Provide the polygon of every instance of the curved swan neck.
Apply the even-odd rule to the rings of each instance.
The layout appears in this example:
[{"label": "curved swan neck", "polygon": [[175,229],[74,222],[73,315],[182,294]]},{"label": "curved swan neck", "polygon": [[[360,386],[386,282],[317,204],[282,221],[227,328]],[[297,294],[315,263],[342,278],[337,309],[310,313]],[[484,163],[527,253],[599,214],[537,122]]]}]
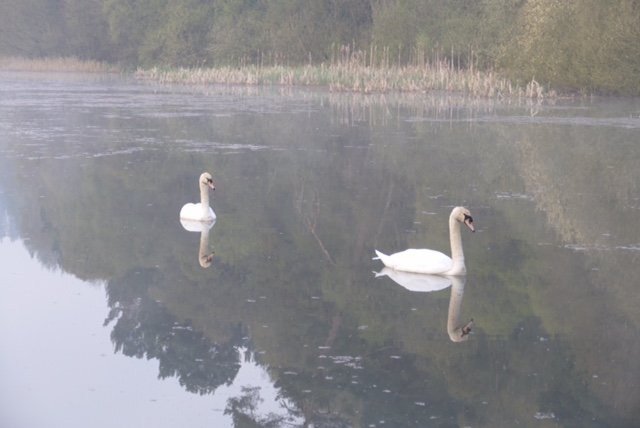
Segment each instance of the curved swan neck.
[{"label": "curved swan neck", "polygon": [[453,277],[448,311],[447,324],[447,331],[450,338],[453,342],[460,342],[468,339],[468,329],[465,333],[464,329],[467,328],[470,330],[470,323],[463,327],[460,324],[460,313],[465,284],[464,277]]},{"label": "curved swan neck", "polygon": [[200,238],[199,252],[198,256],[200,265],[201,267],[205,268],[209,267],[213,258],[213,252],[210,251],[209,246],[209,230],[202,230]]},{"label": "curved swan neck", "polygon": [[449,227],[451,251],[451,256],[453,263],[452,274],[464,274],[466,271],[464,260],[464,256],[461,239],[460,227],[460,223],[457,221],[452,212],[449,218]]},{"label": "curved swan neck", "polygon": [[449,225],[450,241],[452,258],[455,262],[455,260],[460,260],[464,261],[464,257],[461,239],[460,224],[452,214],[449,219]]},{"label": "curved swan neck", "polygon": [[209,201],[209,190],[206,184],[205,184],[201,182],[200,185],[200,195],[201,203],[203,210],[204,213],[208,214],[209,206],[210,208]]}]

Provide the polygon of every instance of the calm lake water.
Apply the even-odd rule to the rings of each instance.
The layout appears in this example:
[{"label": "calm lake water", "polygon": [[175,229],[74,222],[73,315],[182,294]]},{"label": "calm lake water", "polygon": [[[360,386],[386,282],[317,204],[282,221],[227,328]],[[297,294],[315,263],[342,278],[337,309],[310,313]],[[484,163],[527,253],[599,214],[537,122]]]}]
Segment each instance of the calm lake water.
[{"label": "calm lake water", "polygon": [[[638,427],[640,415],[640,99],[586,99],[538,104],[419,95],[367,96],[274,88],[189,88],[158,86],[112,77],[22,75],[4,73],[0,77],[0,424],[11,428],[148,426],[170,427]],[[449,252],[447,218],[455,205],[465,205],[474,215],[477,233],[462,232],[468,275],[463,279],[433,285],[425,279],[374,274],[382,270],[373,249],[390,253],[417,246]],[[199,200],[197,178],[203,170],[211,172],[217,185],[212,199],[218,221],[209,232],[186,232],[177,218],[183,204]],[[460,340],[458,328],[474,320],[471,334]],[[215,253],[209,268],[200,267],[202,254]]]}]

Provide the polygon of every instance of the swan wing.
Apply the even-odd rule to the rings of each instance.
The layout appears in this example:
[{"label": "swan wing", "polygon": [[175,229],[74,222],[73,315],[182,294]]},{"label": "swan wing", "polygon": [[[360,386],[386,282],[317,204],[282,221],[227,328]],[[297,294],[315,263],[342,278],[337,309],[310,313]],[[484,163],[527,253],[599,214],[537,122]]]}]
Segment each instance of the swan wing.
[{"label": "swan wing", "polygon": [[181,209],[180,214],[180,218],[183,219],[189,220],[194,218],[194,215],[197,211],[196,206],[196,204],[190,203],[186,203]]},{"label": "swan wing", "polygon": [[453,266],[453,262],[450,257],[438,251],[427,249],[408,249],[401,252],[395,253],[391,255],[386,255],[377,251],[376,252],[381,261],[388,267],[400,271],[428,274],[442,274],[451,270]]},{"label": "swan wing", "polygon": [[209,216],[203,216],[203,211],[201,203],[186,203],[182,208],[180,212],[180,219],[198,221],[203,221],[210,222],[215,220],[216,216],[211,207],[208,206]]}]

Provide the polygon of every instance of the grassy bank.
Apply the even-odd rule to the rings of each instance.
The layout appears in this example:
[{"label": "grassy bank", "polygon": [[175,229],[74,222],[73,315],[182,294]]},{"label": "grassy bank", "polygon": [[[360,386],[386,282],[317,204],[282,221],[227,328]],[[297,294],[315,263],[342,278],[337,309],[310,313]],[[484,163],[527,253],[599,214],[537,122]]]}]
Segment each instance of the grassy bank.
[{"label": "grassy bank", "polygon": [[118,67],[101,62],[89,60],[83,60],[73,57],[28,58],[20,57],[0,57],[0,70],[7,71],[44,72],[66,72],[89,73],[112,73],[120,71]]},{"label": "grassy bank", "polygon": [[[162,68],[138,69],[135,73],[135,78],[165,84],[205,85],[212,84],[245,85],[256,86],[265,85],[326,87],[332,92],[351,92],[365,94],[399,92],[421,93],[432,92],[446,92],[486,98],[517,98],[538,99],[555,97],[555,93],[545,89],[535,81],[523,86],[515,84],[493,72],[478,71],[472,68],[459,69],[446,62],[432,64],[397,66],[372,66],[349,60],[326,65],[283,66],[279,65],[265,66],[248,65],[236,67],[194,68]],[[0,61],[0,70],[11,71],[46,72],[109,73],[122,71],[116,66],[96,61],[81,60],[73,57],[41,58],[35,59],[16,57],[2,57]]]},{"label": "grassy bank", "polygon": [[291,66],[256,66],[178,69],[164,69],[160,68],[140,69],[135,73],[137,78],[161,83],[206,85],[215,84],[310,86],[326,87],[333,92],[379,93],[396,92],[429,92],[433,91],[454,92],[477,97],[504,97],[542,98],[555,96],[553,92],[547,91],[535,81],[523,86],[516,85],[492,72],[483,72],[471,69],[457,69],[445,63],[417,66],[386,67],[366,66],[356,64],[346,64]]}]

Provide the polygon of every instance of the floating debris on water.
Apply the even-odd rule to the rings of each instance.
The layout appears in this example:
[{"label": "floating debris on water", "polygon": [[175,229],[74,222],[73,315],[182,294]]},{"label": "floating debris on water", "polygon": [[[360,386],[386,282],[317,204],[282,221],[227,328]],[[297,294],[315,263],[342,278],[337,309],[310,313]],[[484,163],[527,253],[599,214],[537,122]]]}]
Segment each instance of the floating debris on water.
[{"label": "floating debris on water", "polygon": [[533,200],[533,196],[521,193],[509,192],[496,192],[495,194],[498,200],[499,199],[520,200]]},{"label": "floating debris on water", "polygon": [[555,419],[555,414],[552,412],[537,412],[534,414],[534,418],[538,420]]}]

